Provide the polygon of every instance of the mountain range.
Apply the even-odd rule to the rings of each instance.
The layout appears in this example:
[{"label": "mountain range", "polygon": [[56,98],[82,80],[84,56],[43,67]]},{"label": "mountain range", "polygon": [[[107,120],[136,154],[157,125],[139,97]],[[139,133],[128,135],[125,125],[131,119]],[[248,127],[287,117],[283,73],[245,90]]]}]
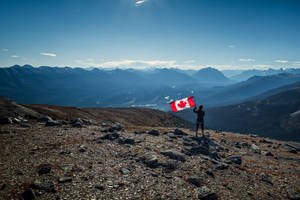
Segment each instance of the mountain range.
[{"label": "mountain range", "polygon": [[33,67],[29,65],[20,66],[17,65],[5,68],[0,68],[0,95],[22,103],[63,105],[67,106],[86,107],[148,107],[167,111],[171,100],[179,99],[188,96],[194,96],[197,104],[201,103],[209,107],[228,105],[241,102],[272,89],[296,82],[300,80],[300,75],[287,73],[268,76],[255,76],[245,81],[236,83],[230,79],[226,77],[219,71],[213,68],[205,68],[197,71],[173,69],[155,69],[147,70],[125,69],[115,69],[107,70],[95,68],[88,70],[77,68],[63,67],[65,68],[43,66],[39,67]]}]

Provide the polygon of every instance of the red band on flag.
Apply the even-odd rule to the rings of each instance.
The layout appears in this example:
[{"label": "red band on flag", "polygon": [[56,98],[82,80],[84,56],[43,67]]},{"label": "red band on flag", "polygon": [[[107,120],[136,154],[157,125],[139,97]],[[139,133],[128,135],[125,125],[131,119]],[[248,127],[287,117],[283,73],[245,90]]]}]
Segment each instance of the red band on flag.
[{"label": "red band on flag", "polygon": [[191,107],[195,107],[196,106],[193,99],[195,97],[192,96],[190,97],[188,97],[188,102],[190,106]]},{"label": "red band on flag", "polygon": [[175,104],[175,101],[174,101],[170,103],[171,108],[173,112],[177,112],[178,111]]}]

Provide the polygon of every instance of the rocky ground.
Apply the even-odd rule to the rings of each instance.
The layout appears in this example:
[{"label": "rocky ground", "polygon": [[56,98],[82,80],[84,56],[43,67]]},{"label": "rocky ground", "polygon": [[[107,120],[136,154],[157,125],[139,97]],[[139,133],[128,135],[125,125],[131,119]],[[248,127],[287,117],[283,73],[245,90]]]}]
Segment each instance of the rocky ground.
[{"label": "rocky ground", "polygon": [[71,123],[67,122],[61,123],[44,117],[38,121],[34,120],[11,124],[0,125],[0,199],[204,199],[300,199],[300,161],[299,144],[260,138],[254,135],[244,135],[210,130],[206,131],[205,137],[195,138],[190,130],[163,127],[127,126],[122,127],[119,123],[95,124],[87,120],[76,120]]}]

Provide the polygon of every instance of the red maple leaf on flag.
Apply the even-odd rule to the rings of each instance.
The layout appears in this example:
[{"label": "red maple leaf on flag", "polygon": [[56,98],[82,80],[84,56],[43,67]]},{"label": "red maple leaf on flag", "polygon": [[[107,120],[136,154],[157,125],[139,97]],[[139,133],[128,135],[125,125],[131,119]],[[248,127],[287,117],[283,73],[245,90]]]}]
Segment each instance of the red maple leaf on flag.
[{"label": "red maple leaf on flag", "polygon": [[186,106],[186,102],[182,101],[181,101],[176,105],[179,106],[181,108],[187,107]]}]

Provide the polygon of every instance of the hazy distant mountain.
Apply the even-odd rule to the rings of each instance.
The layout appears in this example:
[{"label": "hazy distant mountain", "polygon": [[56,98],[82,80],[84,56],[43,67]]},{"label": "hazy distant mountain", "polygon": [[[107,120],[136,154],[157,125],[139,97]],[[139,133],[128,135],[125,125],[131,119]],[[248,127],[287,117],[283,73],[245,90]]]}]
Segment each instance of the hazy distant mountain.
[{"label": "hazy distant mountain", "polygon": [[209,67],[207,68],[205,68],[201,69],[194,74],[194,77],[201,82],[206,83],[227,83],[231,80],[224,76],[224,74],[216,69]]},{"label": "hazy distant mountain", "polygon": [[213,93],[201,99],[201,103],[209,107],[221,106],[225,105],[229,105],[243,102],[252,97],[256,96],[265,92],[269,90],[273,89],[300,81],[300,74],[290,74],[285,73],[269,76],[256,76],[252,77],[246,81],[245,81],[224,87],[215,88]]},{"label": "hazy distant mountain", "polygon": [[268,97],[279,93],[282,92],[295,88],[300,87],[300,81],[295,83],[294,83],[282,86],[283,87],[276,88],[263,93],[256,96],[252,97],[248,99],[247,100],[247,101],[263,99]]},{"label": "hazy distant mountain", "polygon": [[300,74],[300,69],[271,69],[271,68],[267,70],[255,70],[257,69],[250,70],[246,70],[241,72],[241,73],[231,76],[230,75],[230,79],[237,81],[244,81],[248,79],[253,76],[266,76],[273,75],[281,73],[285,73]]},{"label": "hazy distant mountain", "polygon": [[0,94],[6,97],[22,103],[49,104],[82,107],[147,107],[165,110],[170,110],[169,101],[182,98],[189,96],[195,96],[197,103],[201,103],[211,107],[239,103],[274,88],[300,81],[300,75],[286,74],[262,77],[253,77],[246,81],[230,85],[231,81],[220,72],[212,68],[207,68],[197,71],[191,75],[183,70],[173,69],[153,69],[149,70],[121,69],[106,70],[96,68],[89,70],[78,68],[63,67],[65,68],[43,66],[36,68],[29,65],[21,66],[16,65],[8,68],[0,68]]},{"label": "hazy distant mountain", "polygon": [[[5,68],[0,68],[0,91],[1,95],[19,102],[26,103],[38,103],[84,107],[99,106],[103,107],[130,106],[142,106],[163,109],[168,109],[169,106],[167,102],[172,99],[181,98],[193,95],[195,91],[199,91],[202,88],[209,88],[216,85],[224,85],[225,83],[216,82],[216,80],[224,80],[221,73],[216,70],[210,69],[211,72],[210,79],[206,77],[207,84],[195,77],[183,72],[183,70],[171,69],[154,69],[150,70],[120,69],[106,70],[97,68],[86,70],[87,69],[64,67],[65,68],[43,66],[36,68],[29,65],[22,66],[14,65],[16,66]],[[212,73],[216,74],[215,78]]]},{"label": "hazy distant mountain", "polygon": [[236,75],[240,74],[246,70],[221,70],[221,71],[224,75],[225,76],[229,78]]},{"label": "hazy distant mountain", "polygon": [[[300,86],[274,95],[267,98],[234,105],[206,109],[206,114],[205,118],[206,126],[213,129],[221,129],[227,131],[234,131],[242,133],[254,133],[264,137],[268,137],[285,140],[293,140],[300,141]],[[181,112],[176,115],[189,120],[194,122],[196,115],[190,110]]]}]

